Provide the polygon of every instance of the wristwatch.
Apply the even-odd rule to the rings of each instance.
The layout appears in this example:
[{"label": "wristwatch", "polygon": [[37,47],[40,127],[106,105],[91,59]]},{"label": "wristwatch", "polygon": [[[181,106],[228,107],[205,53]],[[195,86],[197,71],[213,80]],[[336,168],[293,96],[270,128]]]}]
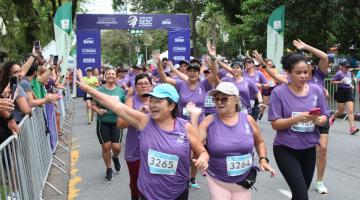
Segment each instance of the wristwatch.
[{"label": "wristwatch", "polygon": [[211,61],[216,61],[216,57],[214,56],[209,57],[211,58]]},{"label": "wristwatch", "polygon": [[269,163],[269,159],[266,157],[260,157],[259,160],[259,164],[261,160],[264,159],[265,159],[267,163]]},{"label": "wristwatch", "polygon": [[13,119],[14,119],[14,115],[11,111],[11,113],[9,117],[5,119],[6,121],[7,122],[8,122]]}]

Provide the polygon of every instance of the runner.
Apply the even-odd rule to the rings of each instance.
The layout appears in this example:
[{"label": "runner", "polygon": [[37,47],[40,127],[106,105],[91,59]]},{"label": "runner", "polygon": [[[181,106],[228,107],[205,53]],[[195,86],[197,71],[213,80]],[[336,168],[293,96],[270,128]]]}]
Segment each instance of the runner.
[{"label": "runner", "polygon": [[[308,51],[320,59],[317,68],[313,68],[312,64],[308,62],[309,74],[309,79],[308,83],[317,84],[323,91],[324,96],[327,96],[327,91],[324,84],[325,78],[327,75],[329,66],[328,61],[328,57],[326,53],[319,50],[305,43],[300,40],[294,40],[293,44],[297,49],[302,50],[306,50]],[[316,191],[321,194],[327,194],[328,191],[323,182],[323,178],[326,166],[327,156],[327,151],[329,128],[330,128],[329,123],[329,119],[324,125],[319,127],[320,135],[319,145],[317,145],[317,160],[316,164],[317,168],[317,180],[315,186]],[[288,82],[288,78],[275,73],[270,68],[266,67],[265,69],[268,73],[271,76],[278,81],[282,83],[287,84]],[[258,58],[259,62],[263,62],[260,54],[255,51],[254,56]]]},{"label": "runner", "polygon": [[310,186],[315,168],[316,158],[316,146],[319,142],[319,126],[325,125],[329,113],[323,92],[317,85],[307,83],[309,70],[304,55],[297,53],[290,53],[283,56],[282,61],[283,68],[288,74],[288,78],[293,81],[287,84],[284,84],[275,88],[272,92],[270,99],[269,113],[268,120],[271,121],[272,128],[277,131],[274,142],[273,150],[275,159],[278,166],[292,192],[292,199],[308,199],[308,189]]},{"label": "runner", "polygon": [[150,115],[145,114],[128,107],[120,102],[114,100],[107,95],[100,93],[83,83],[81,70],[78,70],[79,84],[80,87],[91,94],[103,105],[109,108],[111,107],[118,116],[122,118],[135,128],[141,130],[140,135],[140,167],[138,185],[140,192],[140,199],[156,199],[167,200],[169,199],[188,200],[188,181],[190,169],[190,150],[192,149],[199,158],[192,160],[199,169],[203,170],[207,169],[209,157],[197,135],[197,130],[187,121],[177,117],[177,103],[179,100],[179,96],[175,88],[168,84],[161,84],[155,87],[153,92],[149,93],[150,99],[149,107],[150,111]]},{"label": "runner", "polygon": [[[94,88],[99,86],[99,83],[97,78],[92,75],[93,69],[90,67],[89,67],[85,69],[86,71],[86,77],[84,77],[84,79],[85,83],[89,85],[90,87]],[[91,107],[91,104],[92,98],[90,94],[85,93],[84,95],[84,99],[86,106],[87,110],[87,114],[88,124],[89,126],[93,120],[93,115],[94,115],[93,111]]]},{"label": "runner", "polygon": [[[176,79],[171,78],[166,76],[164,71],[160,62],[160,55],[157,51],[153,55],[153,60],[155,60],[158,66],[158,70],[160,78],[163,82],[168,83],[175,86],[180,95],[179,106],[179,116],[184,119],[190,119],[190,114],[186,108],[186,105],[190,102],[194,103],[198,107],[202,108],[202,114],[199,121],[201,121],[205,116],[204,109],[204,104],[207,92],[213,88],[212,85],[217,85],[220,80],[219,80],[217,76],[211,75],[206,79],[202,81],[199,80],[200,72],[200,66],[196,64],[189,64],[187,71],[188,80],[187,81]],[[191,174],[190,187],[193,189],[199,189],[200,187],[196,181],[196,177],[197,171],[194,165],[192,165]],[[216,55],[215,48],[208,44],[208,49],[214,61]],[[201,63],[197,59],[193,59],[193,62],[197,62]],[[213,66],[209,69],[214,70],[215,66]],[[216,74],[215,72],[211,74]]]},{"label": "runner", "polygon": [[346,106],[347,113],[350,129],[349,131],[352,136],[360,130],[356,127],[354,121],[354,116],[353,112],[354,102],[353,91],[354,87],[352,84],[352,75],[350,71],[349,72],[350,65],[348,61],[347,60],[343,60],[340,64],[340,70],[336,73],[332,79],[331,83],[337,85],[337,91],[335,95],[335,98],[337,102],[337,109],[336,113],[333,114],[330,119],[330,125],[334,125],[333,124],[336,118],[344,112]]},{"label": "runner", "polygon": [[[265,144],[263,138],[255,121],[250,115],[240,112],[239,97],[239,91],[233,83],[227,82],[222,82],[213,90],[209,94],[214,97],[217,109],[217,113],[206,117],[201,123],[199,127],[199,133],[201,140],[206,141],[210,157],[207,180],[209,187],[210,199],[215,200],[227,200],[236,199],[247,200],[251,199],[251,193],[250,189],[256,180],[257,168],[253,162],[254,158],[253,151],[254,146],[257,151],[259,158],[260,169],[268,171],[274,176],[275,172],[268,163],[268,161]],[[197,120],[200,114],[197,109],[191,108],[195,106],[189,104],[189,109],[193,116],[192,123],[197,125]],[[247,185],[247,180],[251,181],[251,185]]]},{"label": "runner", "polygon": [[[271,92],[274,88],[276,86],[276,82],[267,72],[265,68],[264,70],[264,66],[262,66],[258,69],[264,74],[264,76],[267,80],[269,84],[269,88],[264,88],[262,89],[262,93],[263,97],[264,105],[268,105],[269,103],[269,98],[271,94]],[[266,59],[265,62],[265,67],[272,70],[273,72],[277,74],[278,72],[275,67],[272,60],[270,59]],[[260,121],[262,117],[264,115],[261,113],[258,118]]]},{"label": "runner", "polygon": [[[254,82],[260,91],[265,88],[268,88],[269,86],[268,82],[260,71],[256,70],[255,67],[254,60],[252,60],[252,59],[248,57],[244,59],[245,69],[244,74],[243,72],[243,77],[247,78]],[[251,114],[255,120],[256,121],[257,121],[259,114],[263,113],[265,108],[264,106],[259,105],[264,103],[259,101],[254,94],[250,94],[250,98],[252,110]]]},{"label": "runner", "polygon": [[[102,147],[102,156],[105,163],[106,169],[106,174],[105,178],[108,182],[113,179],[113,172],[111,164],[111,157],[116,171],[120,171],[121,167],[118,156],[121,150],[122,130],[117,127],[117,118],[116,114],[112,111],[106,109],[100,102],[100,104],[95,101],[94,100],[92,108],[97,114],[97,121],[96,132],[100,143]],[[110,97],[116,101],[124,103],[125,101],[125,92],[121,88],[116,85],[116,73],[115,69],[109,68],[105,72],[106,83],[97,89],[100,92],[106,94]],[[113,156],[110,155],[113,153]]]},{"label": "runner", "polygon": [[[125,159],[127,164],[130,177],[130,187],[132,200],[139,199],[139,192],[137,184],[139,168],[140,164],[140,131],[129,125],[126,121],[119,117],[118,120],[118,127],[123,129],[128,128],[126,139],[125,148]],[[135,87],[136,95],[131,97],[126,100],[126,105],[129,107],[144,113],[149,113],[149,105],[150,97],[143,97],[143,94],[149,93],[152,89],[152,82],[151,77],[147,74],[138,74],[135,79]]]}]

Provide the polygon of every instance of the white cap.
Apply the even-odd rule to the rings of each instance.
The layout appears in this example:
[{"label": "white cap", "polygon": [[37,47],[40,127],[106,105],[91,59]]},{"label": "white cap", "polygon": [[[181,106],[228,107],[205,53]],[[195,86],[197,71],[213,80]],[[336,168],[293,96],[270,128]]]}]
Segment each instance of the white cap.
[{"label": "white cap", "polygon": [[214,96],[217,92],[219,92],[223,93],[227,95],[233,95],[239,97],[239,91],[237,87],[232,83],[228,82],[221,82],[216,88],[216,89],[211,90],[209,93],[210,96]]},{"label": "white cap", "polygon": [[176,69],[177,69],[181,66],[179,64],[175,64],[174,67]]}]

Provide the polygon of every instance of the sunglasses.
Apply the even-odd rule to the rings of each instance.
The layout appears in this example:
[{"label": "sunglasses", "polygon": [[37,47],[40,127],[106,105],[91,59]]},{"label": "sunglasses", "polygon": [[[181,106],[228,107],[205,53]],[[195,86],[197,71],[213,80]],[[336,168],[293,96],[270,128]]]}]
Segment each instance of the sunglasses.
[{"label": "sunglasses", "polygon": [[245,61],[244,63],[248,64],[252,64],[254,62],[252,61]]},{"label": "sunglasses", "polygon": [[228,101],[229,97],[215,97],[214,99],[215,103],[221,102],[219,103],[226,104]]}]

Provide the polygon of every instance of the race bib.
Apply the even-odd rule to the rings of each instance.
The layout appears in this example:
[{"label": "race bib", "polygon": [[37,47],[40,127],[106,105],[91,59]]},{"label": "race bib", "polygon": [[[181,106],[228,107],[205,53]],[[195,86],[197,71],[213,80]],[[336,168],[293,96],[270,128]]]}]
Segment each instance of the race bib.
[{"label": "race bib", "polygon": [[350,85],[352,84],[352,82],[351,78],[347,77],[346,76],[343,80],[345,84]]},{"label": "race bib", "polygon": [[179,157],[175,155],[168,154],[149,149],[148,154],[148,164],[150,173],[153,174],[173,175],[177,174],[176,173]]},{"label": "race bib", "polygon": [[269,80],[268,83],[269,81],[269,86],[272,87],[276,86],[275,85],[275,81],[273,80]]},{"label": "race bib", "polygon": [[255,100],[250,100],[250,104],[252,108],[253,108],[255,104]]},{"label": "race bib", "polygon": [[86,97],[93,97],[88,93],[86,93]]},{"label": "race bib", "polygon": [[[313,132],[315,128],[315,124],[312,122],[300,122],[291,126],[291,130],[298,132]],[[292,112],[292,117],[298,116],[301,113],[299,112]]]},{"label": "race bib", "polygon": [[206,96],[205,100],[204,107],[215,107],[215,105],[214,98],[211,96]]},{"label": "race bib", "polygon": [[251,168],[252,164],[252,155],[250,154],[245,154],[247,155],[239,156],[227,156],[226,160],[227,166],[227,174],[230,176],[237,176],[241,175],[245,173]]}]

